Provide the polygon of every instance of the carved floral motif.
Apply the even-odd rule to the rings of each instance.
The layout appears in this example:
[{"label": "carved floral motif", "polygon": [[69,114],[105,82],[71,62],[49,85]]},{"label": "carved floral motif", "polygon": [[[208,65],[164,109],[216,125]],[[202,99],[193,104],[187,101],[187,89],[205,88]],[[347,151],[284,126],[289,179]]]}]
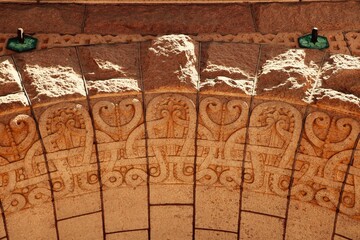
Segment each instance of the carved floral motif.
[{"label": "carved floral motif", "polygon": [[200,102],[199,111],[199,115],[198,138],[197,142],[198,146],[197,161],[198,166],[197,173],[197,180],[202,184],[208,185],[213,184],[218,184],[230,188],[239,188],[241,181],[241,167],[242,163],[246,132],[246,124],[248,116],[248,106],[246,102],[237,99],[229,100],[225,99],[223,100],[213,97],[206,97]]},{"label": "carved floral motif", "polygon": [[110,188],[128,185],[134,187],[146,183],[147,178],[146,169],[146,155],[142,103],[136,98],[127,98],[117,103],[106,101],[100,101],[95,104],[93,108],[94,121],[96,130],[96,136],[98,143],[99,152],[102,169],[102,180],[105,187]]},{"label": "carved floral motif", "polygon": [[247,148],[247,156],[245,164],[245,174],[244,179],[246,188],[256,191],[279,195],[285,197],[287,197],[290,180],[292,166],[299,138],[301,133],[302,117],[300,112],[295,108],[289,104],[277,102],[265,102],[255,107],[250,117],[249,134],[249,144]]},{"label": "carved floral motif", "polygon": [[[350,160],[356,139],[360,131],[360,126],[358,122],[351,118],[346,118],[332,117],[328,114],[323,112],[313,112],[307,116],[304,127],[304,131],[297,163],[294,184],[292,191],[295,197],[303,201],[313,202],[321,206],[336,210],[338,203],[341,189],[345,176],[347,167],[350,162]],[[341,211],[350,215],[359,215],[359,200],[354,197],[358,195],[356,185],[359,177],[354,174],[350,174],[343,194]],[[352,167],[355,171],[350,172],[356,172],[356,168]]]},{"label": "carved floral motif", "polygon": [[150,167],[149,165],[150,175],[150,181],[157,183],[161,182],[172,183],[192,183],[194,170],[193,168],[196,120],[196,112],[194,103],[188,98],[182,95],[176,94],[165,94],[156,97],[150,101],[147,107],[147,120],[149,155]]},{"label": "carved floral motif", "polygon": [[21,114],[11,119],[8,124],[0,123],[0,198],[5,211],[10,212],[18,211],[22,209],[31,207],[42,203],[51,199],[51,195],[45,163],[42,150],[41,144],[36,133],[36,126],[33,118],[25,114]]},{"label": "carved floral motif", "polygon": [[[94,104],[92,111],[95,134],[89,113],[82,105],[71,103],[60,103],[45,109],[39,120],[39,128],[45,148],[56,198],[69,197],[100,190],[94,142],[95,135],[99,152],[103,189],[118,187],[135,187],[146,184],[148,177],[151,183],[168,184],[192,184],[194,172],[195,139],[197,146],[196,182],[202,185],[212,185],[229,189],[239,189],[242,178],[241,174],[242,164],[245,163],[244,187],[248,190],[287,197],[292,169],[295,165],[294,181],[291,192],[293,198],[335,210],[337,205],[346,172],[360,129],[360,123],[353,118],[332,116],[328,113],[317,111],[308,114],[303,125],[302,114],[290,104],[275,101],[261,103],[254,108],[248,117],[249,107],[242,99],[208,96],[201,99],[198,114],[193,101],[184,95],[178,94],[164,94],[154,97],[148,104],[146,113],[148,137],[147,141],[149,160],[146,160],[145,127],[141,101],[136,96],[123,98],[119,102],[99,101]],[[21,113],[6,123],[0,122],[0,197],[6,212],[19,211],[51,200],[51,194],[41,141],[37,139],[36,126],[34,118]],[[340,211],[350,216],[356,217],[360,216],[359,190],[360,170],[355,163],[350,169],[342,197]],[[147,174],[147,162],[149,162],[150,177]],[[250,116],[248,129],[246,126]]]},{"label": "carved floral motif", "polygon": [[49,163],[54,190],[57,197],[62,197],[82,194],[91,191],[96,191],[99,187],[96,160],[93,147],[94,135],[91,120],[88,111],[82,105],[73,103],[60,103],[46,109],[40,117],[39,122],[39,128],[45,147],[47,159]]}]

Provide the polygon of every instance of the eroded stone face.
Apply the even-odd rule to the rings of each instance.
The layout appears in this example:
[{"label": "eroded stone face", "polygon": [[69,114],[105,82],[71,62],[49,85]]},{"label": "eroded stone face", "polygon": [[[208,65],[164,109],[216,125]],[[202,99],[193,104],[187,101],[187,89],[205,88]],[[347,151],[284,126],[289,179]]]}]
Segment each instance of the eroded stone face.
[{"label": "eroded stone face", "polygon": [[[285,236],[290,239],[327,239],[332,237],[336,217],[335,233],[355,239],[359,237],[359,167],[358,160],[360,124],[358,79],[360,68],[358,57],[339,54],[324,56],[323,52],[271,46],[248,45],[237,43],[215,43],[201,44],[186,35],[165,35],[140,44],[70,47],[28,53],[13,56],[22,76],[17,74],[11,59],[5,57],[0,67],[0,82],[5,84],[0,99],[0,199],[4,211],[0,223],[0,238],[23,239],[29,234],[35,238],[58,239],[101,239],[105,236],[110,239],[193,239],[237,239],[238,235],[243,239],[261,238],[276,239]],[[32,221],[24,222],[24,216]]]},{"label": "eroded stone face", "polygon": [[[144,89],[157,91],[160,90],[170,90],[171,87],[180,91],[183,89],[193,92],[198,88],[198,57],[198,47],[196,42],[195,42],[189,37],[185,35],[167,35],[169,36],[164,36],[152,41],[150,44],[144,43],[142,49],[143,63],[142,61],[144,82]],[[163,69],[169,69],[166,71]]]}]

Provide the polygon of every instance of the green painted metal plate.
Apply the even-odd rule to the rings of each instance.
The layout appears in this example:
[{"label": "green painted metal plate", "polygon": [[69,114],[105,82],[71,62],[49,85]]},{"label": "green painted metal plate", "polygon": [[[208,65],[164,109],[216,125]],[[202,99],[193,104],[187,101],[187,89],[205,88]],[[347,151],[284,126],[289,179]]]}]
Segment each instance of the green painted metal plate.
[{"label": "green painted metal plate", "polygon": [[310,34],[308,35],[303,36],[298,39],[299,45],[302,48],[319,49],[324,49],[329,47],[329,44],[327,38],[322,36],[318,36],[316,44],[311,41],[312,35]]},{"label": "green painted metal plate", "polygon": [[13,38],[10,38],[8,41],[7,46],[6,48],[13,51],[20,52],[24,52],[36,49],[37,44],[38,40],[35,38],[28,36],[24,36],[24,43],[20,43],[17,37]]}]

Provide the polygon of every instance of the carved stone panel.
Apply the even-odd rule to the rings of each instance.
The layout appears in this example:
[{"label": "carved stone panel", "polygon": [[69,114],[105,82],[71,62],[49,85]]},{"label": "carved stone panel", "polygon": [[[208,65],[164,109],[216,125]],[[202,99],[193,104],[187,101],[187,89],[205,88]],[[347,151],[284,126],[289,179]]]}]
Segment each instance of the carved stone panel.
[{"label": "carved stone panel", "polygon": [[[291,191],[291,198],[289,210],[289,214],[290,218],[287,236],[291,237],[297,234],[294,229],[295,222],[303,224],[309,230],[304,234],[309,238],[330,238],[332,233],[333,228],[332,224],[334,220],[344,179],[346,174],[348,165],[350,161],[357,137],[360,131],[360,125],[358,121],[351,116],[330,112],[326,112],[312,108],[305,121],[302,138],[296,159],[294,178],[294,182]],[[350,216],[355,217],[359,215],[358,204],[356,198],[357,191],[355,171],[351,171],[341,199],[340,212]],[[319,213],[317,217],[312,217],[309,222],[310,214],[315,211]],[[319,219],[329,224],[322,224],[318,223]],[[299,201],[303,202],[299,208]]]},{"label": "carved stone panel", "polygon": [[196,111],[194,102],[192,98],[186,95],[168,93],[170,94],[150,95],[146,95],[150,99],[147,105],[146,117],[147,123],[148,147],[149,165],[150,199],[150,203],[192,203],[194,166],[194,150],[196,122]]},{"label": "carved stone panel", "polygon": [[113,232],[137,229],[143,229],[148,227],[147,166],[145,140],[145,132],[142,101],[141,95],[136,94],[123,97],[92,99],[93,104],[92,108],[94,120],[96,140],[99,154],[101,173],[104,209],[105,225],[106,232]]},{"label": "carved stone panel", "polygon": [[[270,214],[281,217],[285,217],[286,203],[286,198],[288,194],[290,181],[291,172],[295,154],[300,136],[302,125],[302,113],[295,107],[284,102],[272,101],[267,102],[261,102],[255,106],[251,113],[249,126],[248,141],[246,152],[244,180],[243,209]],[[268,204],[260,204],[260,202],[265,202]]]},{"label": "carved stone panel", "polygon": [[[49,239],[56,239],[56,233],[51,191],[48,174],[41,142],[38,135],[35,121],[30,112],[28,107],[25,103],[25,110],[16,112],[11,114],[1,114],[0,121],[0,198],[3,208],[8,232],[11,237],[17,239],[24,239],[30,234],[35,238],[40,239],[46,236]],[[0,105],[6,105],[15,104],[16,100],[27,102],[24,94],[19,94],[10,101],[3,101],[5,97],[0,97]],[[0,230],[2,236],[5,234],[4,230]],[[5,229],[2,223],[1,229]]]},{"label": "carved stone panel", "polygon": [[[227,98],[214,95],[202,95],[200,99],[199,110],[199,121],[197,130],[196,191],[196,227],[203,228],[223,230],[236,232],[238,228],[241,177],[242,165],[244,158],[244,154],[246,134],[246,126],[248,118],[248,101],[240,98],[228,97]],[[227,218],[226,224],[222,219]]]},{"label": "carved stone panel", "polygon": [[47,159],[51,173],[51,178],[53,186],[55,201],[57,212],[57,217],[61,219],[96,211],[100,210],[99,179],[96,154],[94,144],[94,134],[90,116],[83,104],[77,103],[66,102],[53,105],[45,109],[37,109],[37,113],[42,112],[39,118],[39,128],[45,147]]}]

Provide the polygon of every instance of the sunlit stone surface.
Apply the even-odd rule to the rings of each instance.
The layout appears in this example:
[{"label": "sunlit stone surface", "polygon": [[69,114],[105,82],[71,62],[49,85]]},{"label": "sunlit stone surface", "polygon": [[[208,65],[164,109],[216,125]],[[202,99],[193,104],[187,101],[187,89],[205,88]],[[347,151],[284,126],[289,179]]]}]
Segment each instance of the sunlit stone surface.
[{"label": "sunlit stone surface", "polygon": [[[263,22],[268,13],[264,10],[279,6],[294,11],[291,4],[256,5],[252,13],[249,5],[228,5],[220,15],[229,12],[244,12],[243,25],[233,29],[207,23],[197,28],[196,19],[188,19],[188,24],[170,33],[171,22],[151,13],[154,28],[130,21],[146,7],[141,5],[130,17],[127,30],[119,29],[112,35],[107,35],[122,19],[112,25],[109,19],[132,6],[92,6],[77,5],[73,12],[65,11],[69,5],[23,5],[18,8],[11,4],[0,11],[10,15],[34,6],[36,14],[49,7],[56,13],[51,20],[58,23],[52,32],[38,23],[33,25],[40,44],[35,51],[17,54],[0,47],[0,69],[0,239],[59,239],[174,240],[299,239],[360,239],[360,142],[360,70],[358,20],[357,16],[348,16],[343,22],[354,21],[346,28],[354,31],[344,34],[336,28],[321,33],[329,38],[330,48],[324,51],[297,48],[296,38],[302,34],[295,21],[294,32],[277,32],[277,26]],[[66,16],[75,14],[81,19],[85,11],[87,17],[79,32]],[[10,34],[6,26],[0,26],[0,46],[4,46]],[[93,16],[107,9],[113,12],[107,16],[108,26]],[[175,11],[175,7],[160,5],[157,11]],[[347,2],[356,10],[360,2]],[[195,12],[202,10],[198,5],[188,8]],[[183,15],[179,7],[179,22]],[[216,7],[203,5],[213,11]]]}]

